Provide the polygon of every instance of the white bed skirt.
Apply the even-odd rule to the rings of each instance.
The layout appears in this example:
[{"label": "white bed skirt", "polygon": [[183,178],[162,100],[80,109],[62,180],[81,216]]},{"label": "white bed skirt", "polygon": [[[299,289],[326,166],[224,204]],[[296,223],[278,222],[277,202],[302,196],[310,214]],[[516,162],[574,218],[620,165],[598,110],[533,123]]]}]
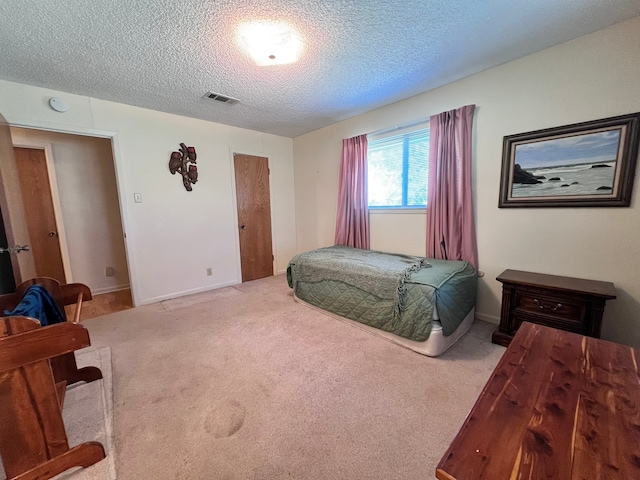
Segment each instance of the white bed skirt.
[{"label": "white bed skirt", "polygon": [[450,336],[443,336],[442,327],[438,319],[437,312],[434,308],[434,317],[431,334],[427,340],[423,341],[414,341],[391,333],[332,313],[301,300],[294,294],[295,300],[300,303],[343,322],[351,325],[383,338],[404,347],[421,354],[432,357],[441,355],[469,330],[474,320],[475,308],[470,311],[455,331]]}]

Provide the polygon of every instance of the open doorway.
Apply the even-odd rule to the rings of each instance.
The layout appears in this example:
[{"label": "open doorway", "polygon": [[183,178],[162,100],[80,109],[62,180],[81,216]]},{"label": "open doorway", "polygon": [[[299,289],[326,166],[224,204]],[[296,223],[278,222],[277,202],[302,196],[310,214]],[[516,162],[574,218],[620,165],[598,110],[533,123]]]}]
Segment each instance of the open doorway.
[{"label": "open doorway", "polygon": [[[17,127],[9,127],[24,198],[30,194],[24,190],[31,188],[36,200],[23,205],[26,218],[42,217],[51,223],[39,234],[42,238],[35,238],[29,227],[30,243],[36,248],[39,242],[56,241],[63,265],[63,275],[66,283],[79,282],[88,285],[94,294],[94,301],[83,308],[83,317],[88,318],[132,307],[131,292],[112,150],[111,139]],[[51,191],[37,187],[29,187],[36,176],[46,176]],[[37,252],[37,248],[32,249],[37,275],[53,276],[38,271]],[[39,206],[48,202],[52,208],[49,212],[36,212]],[[35,158],[40,160],[39,170],[35,169]],[[31,163],[27,167],[21,168],[20,162]],[[34,224],[45,223],[39,219]]]},{"label": "open doorway", "polygon": [[[10,257],[8,253],[4,251],[0,253],[0,294],[14,292],[16,288],[15,279]],[[7,233],[4,226],[4,221],[2,215],[2,209],[0,204],[0,246],[3,250],[9,246],[9,242],[7,237]]]}]

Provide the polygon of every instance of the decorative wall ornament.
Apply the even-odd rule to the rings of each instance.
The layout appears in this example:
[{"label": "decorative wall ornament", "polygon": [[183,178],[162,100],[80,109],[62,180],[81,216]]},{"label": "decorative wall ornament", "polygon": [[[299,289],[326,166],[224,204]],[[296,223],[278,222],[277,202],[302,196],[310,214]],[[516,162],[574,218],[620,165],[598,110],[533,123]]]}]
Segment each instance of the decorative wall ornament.
[{"label": "decorative wall ornament", "polygon": [[629,207],[631,198],[635,166],[638,156],[638,145],[640,138],[640,112],[630,114],[503,137],[503,157],[499,207]]},{"label": "decorative wall ornament", "polygon": [[192,187],[191,184],[196,184],[198,177],[196,161],[197,155],[194,147],[192,146],[187,147],[184,143],[180,143],[180,151],[172,151],[169,163],[169,167],[171,174],[180,173],[183,178],[183,183],[187,191],[192,191]]}]

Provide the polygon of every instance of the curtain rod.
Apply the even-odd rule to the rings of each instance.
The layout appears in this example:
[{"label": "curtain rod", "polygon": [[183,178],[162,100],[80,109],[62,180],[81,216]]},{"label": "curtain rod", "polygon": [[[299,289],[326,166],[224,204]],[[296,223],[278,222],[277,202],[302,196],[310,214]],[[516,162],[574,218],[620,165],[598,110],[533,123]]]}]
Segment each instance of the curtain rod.
[{"label": "curtain rod", "polygon": [[368,136],[378,135],[392,132],[398,130],[400,130],[412,127],[429,122],[431,118],[423,119],[409,123],[400,125],[397,125],[393,127],[382,129],[367,133]]}]

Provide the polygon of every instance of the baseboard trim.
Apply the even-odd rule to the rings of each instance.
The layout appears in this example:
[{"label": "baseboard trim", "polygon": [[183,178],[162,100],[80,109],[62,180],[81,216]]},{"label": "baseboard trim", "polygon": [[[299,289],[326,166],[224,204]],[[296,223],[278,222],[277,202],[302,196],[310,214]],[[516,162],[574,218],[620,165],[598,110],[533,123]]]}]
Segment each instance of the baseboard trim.
[{"label": "baseboard trim", "polygon": [[105,287],[93,289],[91,289],[92,295],[99,295],[103,294],[110,293],[127,289],[131,289],[129,284],[122,284],[124,285],[120,285],[109,287]]},{"label": "baseboard trim", "polygon": [[491,323],[496,324],[496,325],[500,323],[500,318],[501,317],[492,315],[486,314],[481,313],[476,311],[475,316],[477,319]]},{"label": "baseboard trim", "polygon": [[137,306],[147,305],[184,296],[189,295],[195,294],[218,289],[239,284],[240,282],[236,280],[232,280],[234,281],[220,283],[203,287],[199,287],[194,289],[185,290],[164,295],[153,297],[149,299],[145,299],[141,300]]}]

